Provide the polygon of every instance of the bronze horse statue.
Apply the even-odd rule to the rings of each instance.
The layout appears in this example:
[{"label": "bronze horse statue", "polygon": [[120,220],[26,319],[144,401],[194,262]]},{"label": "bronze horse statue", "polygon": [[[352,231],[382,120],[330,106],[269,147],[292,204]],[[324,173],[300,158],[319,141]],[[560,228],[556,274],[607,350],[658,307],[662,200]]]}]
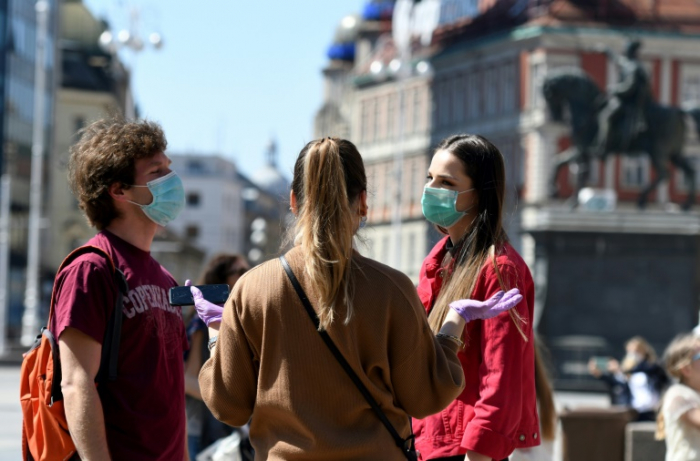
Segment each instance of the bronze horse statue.
[{"label": "bronze horse statue", "polygon": [[579,68],[568,67],[554,70],[545,78],[542,89],[545,100],[553,121],[564,122],[567,109],[569,114],[568,121],[571,127],[571,147],[557,154],[550,179],[550,195],[554,197],[558,196],[556,179],[560,170],[572,163],[578,167],[576,173],[575,196],[588,179],[590,160],[596,158],[604,160],[611,154],[620,154],[630,156],[648,155],[657,176],[641,192],[638,199],[638,207],[644,208],[648,200],[648,196],[668,175],[668,162],[681,169],[688,185],[688,199],[681,205],[684,210],[689,210],[695,200],[695,169],[682,151],[686,136],[685,116],[690,114],[695,121],[696,128],[700,136],[700,107],[685,111],[679,108],[660,105],[650,100],[645,107],[648,128],[632,139],[626,140],[611,138],[612,141],[602,153],[596,145],[599,126],[598,116],[603,107],[607,97],[590,77]]}]

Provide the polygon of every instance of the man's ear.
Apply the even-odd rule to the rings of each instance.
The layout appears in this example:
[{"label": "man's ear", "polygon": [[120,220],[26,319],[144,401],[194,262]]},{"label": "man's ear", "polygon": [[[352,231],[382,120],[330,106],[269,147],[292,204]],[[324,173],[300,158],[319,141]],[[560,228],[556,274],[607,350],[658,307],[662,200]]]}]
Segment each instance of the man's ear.
[{"label": "man's ear", "polygon": [[118,182],[115,182],[109,186],[108,191],[109,195],[116,201],[123,201],[128,200],[124,194],[124,185]]}]

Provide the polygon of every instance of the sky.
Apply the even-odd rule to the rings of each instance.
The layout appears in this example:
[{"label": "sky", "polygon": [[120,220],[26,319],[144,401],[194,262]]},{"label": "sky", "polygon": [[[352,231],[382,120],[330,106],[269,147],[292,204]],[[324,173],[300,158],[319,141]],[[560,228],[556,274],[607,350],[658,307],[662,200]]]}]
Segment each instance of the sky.
[{"label": "sky", "polygon": [[314,114],[322,105],[323,91],[322,69],[327,63],[326,52],[341,19],[348,14],[361,12],[365,0],[300,0],[296,1],[188,0],[83,0],[98,18],[108,19],[114,33],[129,28],[131,12],[136,8],[139,12],[138,33],[145,40],[154,31],[163,36],[163,47],[159,50],[146,46],[139,54],[123,48],[120,54],[133,73],[132,82],[141,115],[162,124],[168,140],[168,154],[189,153],[216,154],[232,160],[244,174],[251,175],[265,164],[265,149],[272,137],[278,144],[278,166],[289,179],[297,155],[306,142],[312,139]]}]

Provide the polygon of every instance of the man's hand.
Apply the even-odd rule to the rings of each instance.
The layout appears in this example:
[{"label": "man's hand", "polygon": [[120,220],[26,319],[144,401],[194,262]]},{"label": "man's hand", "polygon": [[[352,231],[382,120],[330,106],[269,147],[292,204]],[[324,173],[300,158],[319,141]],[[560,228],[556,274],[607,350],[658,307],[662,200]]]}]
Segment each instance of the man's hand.
[{"label": "man's hand", "polygon": [[86,461],[97,460],[111,460],[107,442],[102,405],[95,384],[95,378],[99,370],[101,358],[101,345],[91,337],[74,328],[68,327],[62,333],[59,338],[59,349],[61,360],[62,377],[61,386],[64,399],[64,405],[68,427],[81,459]]}]

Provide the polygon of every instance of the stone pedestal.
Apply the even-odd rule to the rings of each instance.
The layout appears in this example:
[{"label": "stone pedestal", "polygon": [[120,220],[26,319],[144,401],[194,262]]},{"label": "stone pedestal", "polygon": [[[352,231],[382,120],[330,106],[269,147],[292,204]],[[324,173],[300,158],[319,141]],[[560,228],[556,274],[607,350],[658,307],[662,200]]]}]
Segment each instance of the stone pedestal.
[{"label": "stone pedestal", "polygon": [[611,212],[573,211],[566,208],[527,208],[523,213],[523,230],[531,235],[535,242],[534,276],[536,283],[536,328],[551,351],[555,374],[555,386],[560,389],[591,390],[604,390],[603,384],[589,376],[586,363],[591,356],[608,356],[620,359],[624,352],[624,344],[631,336],[640,335],[649,340],[660,356],[668,343],[676,334],[689,331],[698,324],[698,305],[700,294],[700,216],[693,214],[677,214],[658,211],[619,210]]}]

